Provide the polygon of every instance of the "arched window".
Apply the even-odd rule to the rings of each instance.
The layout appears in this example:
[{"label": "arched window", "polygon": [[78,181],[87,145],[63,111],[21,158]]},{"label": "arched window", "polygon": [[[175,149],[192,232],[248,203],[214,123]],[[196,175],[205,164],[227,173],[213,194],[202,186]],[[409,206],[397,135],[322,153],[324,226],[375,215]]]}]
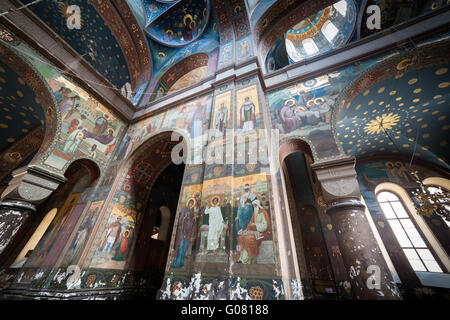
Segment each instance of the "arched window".
[{"label": "arched window", "polygon": [[323,25],[321,30],[328,42],[332,43],[332,40],[335,38],[339,31],[333,23],[329,20],[328,19]]},{"label": "arched window", "polygon": [[342,0],[334,4],[333,5],[333,6],[341,15],[345,17],[346,16],[347,8],[347,2],[344,0]]},{"label": "arched window", "polygon": [[310,55],[317,53],[319,50],[313,39],[309,38],[302,41],[302,44],[307,54]]},{"label": "arched window", "polygon": [[431,272],[443,272],[438,263],[432,254],[424,240],[418,231],[402,203],[396,194],[386,191],[378,192],[377,200],[398,241],[414,271]]}]

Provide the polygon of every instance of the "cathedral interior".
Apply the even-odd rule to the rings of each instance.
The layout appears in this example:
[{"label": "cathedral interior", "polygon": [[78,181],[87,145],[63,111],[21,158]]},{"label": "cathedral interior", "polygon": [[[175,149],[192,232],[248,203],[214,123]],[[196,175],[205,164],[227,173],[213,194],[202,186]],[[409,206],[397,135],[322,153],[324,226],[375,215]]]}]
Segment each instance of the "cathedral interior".
[{"label": "cathedral interior", "polygon": [[450,0],[9,0],[1,0],[0,13],[0,300],[64,299],[145,300],[450,300],[450,157],[448,144],[450,128]]}]

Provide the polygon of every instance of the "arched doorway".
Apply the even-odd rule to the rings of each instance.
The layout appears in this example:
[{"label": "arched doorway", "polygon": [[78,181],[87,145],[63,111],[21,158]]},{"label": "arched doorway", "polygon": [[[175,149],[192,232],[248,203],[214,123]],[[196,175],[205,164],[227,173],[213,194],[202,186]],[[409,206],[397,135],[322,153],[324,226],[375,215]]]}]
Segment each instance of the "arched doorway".
[{"label": "arched doorway", "polygon": [[141,224],[133,254],[131,263],[131,267],[136,271],[146,273],[146,290],[142,298],[155,299],[157,292],[162,284],[172,233],[177,205],[183,178],[185,164],[176,165],[172,163],[166,168],[161,173],[153,185],[147,204],[148,208],[144,214]]},{"label": "arched doorway", "polygon": [[7,267],[21,267],[30,268],[35,267],[46,268],[50,268],[55,265],[66,243],[87,203],[79,203],[80,197],[87,187],[92,186],[100,175],[99,169],[95,163],[86,159],[81,159],[73,162],[68,168],[65,173],[66,181],[44,202],[36,208],[36,213],[29,218],[22,226],[18,232],[14,242],[2,256],[4,259],[2,266]]}]

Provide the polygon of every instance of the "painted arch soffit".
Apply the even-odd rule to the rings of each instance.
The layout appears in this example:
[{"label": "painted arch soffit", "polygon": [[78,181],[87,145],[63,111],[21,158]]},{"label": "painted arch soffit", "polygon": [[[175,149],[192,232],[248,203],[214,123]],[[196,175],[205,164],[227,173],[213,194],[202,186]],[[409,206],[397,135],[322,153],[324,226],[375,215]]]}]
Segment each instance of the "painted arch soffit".
[{"label": "painted arch soffit", "polygon": [[450,60],[447,53],[450,45],[447,41],[443,43],[427,45],[422,47],[413,53],[404,53],[380,62],[367,70],[359,77],[352,81],[336,100],[332,122],[334,134],[347,155],[362,157],[380,154],[396,154],[405,156],[410,158],[414,153],[415,157],[448,169],[448,161],[449,157],[447,132],[450,127],[449,111],[446,107],[450,94],[449,89],[448,74],[450,67]]},{"label": "painted arch soffit", "polygon": [[207,27],[210,14],[210,0],[181,0],[168,8],[165,12],[160,15],[149,24],[145,29],[146,33],[152,40],[169,47],[181,47],[191,43],[201,37]]}]

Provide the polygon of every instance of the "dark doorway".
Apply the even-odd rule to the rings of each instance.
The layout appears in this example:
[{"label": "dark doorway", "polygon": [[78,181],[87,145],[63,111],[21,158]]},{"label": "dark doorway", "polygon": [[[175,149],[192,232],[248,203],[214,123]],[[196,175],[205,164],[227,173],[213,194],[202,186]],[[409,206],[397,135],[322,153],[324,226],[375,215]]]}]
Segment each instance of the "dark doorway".
[{"label": "dark doorway", "polygon": [[131,269],[142,274],[146,281],[144,294],[139,297],[141,299],[150,299],[154,300],[163,280],[174,222],[185,166],[184,164],[176,165],[172,163],[165,169],[161,173],[153,185],[147,204],[145,215],[143,216],[131,264]]}]

